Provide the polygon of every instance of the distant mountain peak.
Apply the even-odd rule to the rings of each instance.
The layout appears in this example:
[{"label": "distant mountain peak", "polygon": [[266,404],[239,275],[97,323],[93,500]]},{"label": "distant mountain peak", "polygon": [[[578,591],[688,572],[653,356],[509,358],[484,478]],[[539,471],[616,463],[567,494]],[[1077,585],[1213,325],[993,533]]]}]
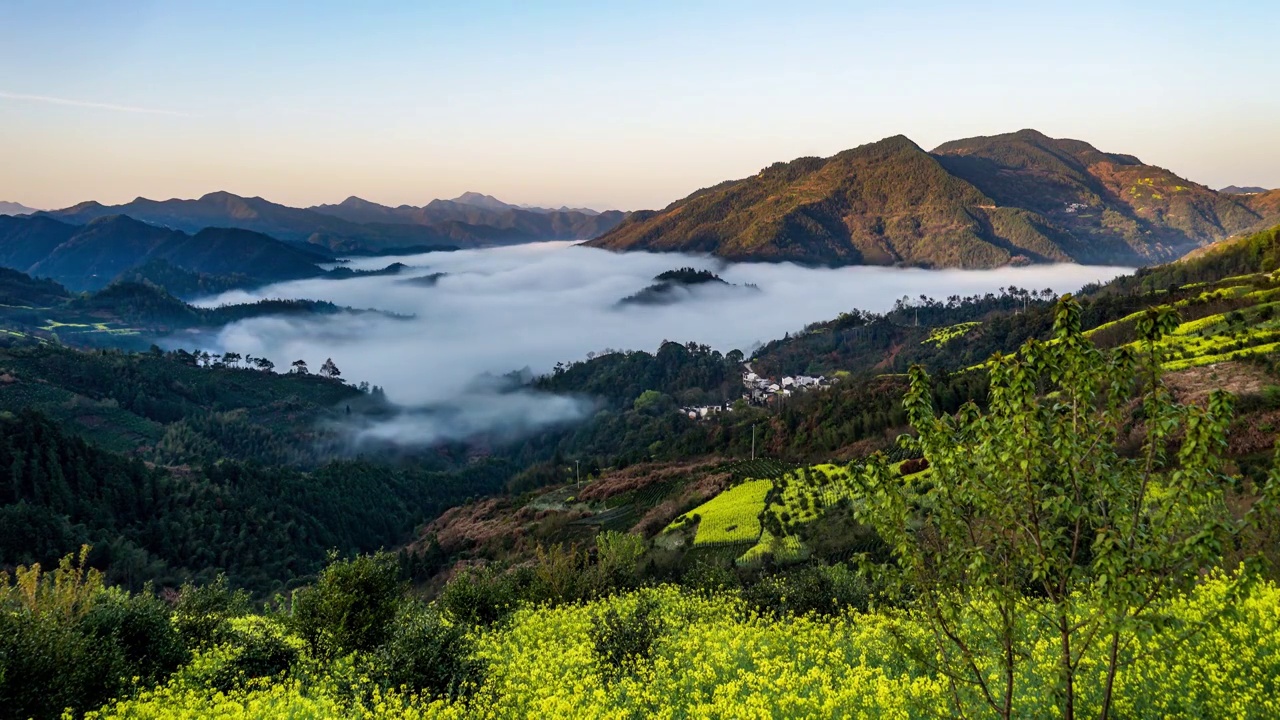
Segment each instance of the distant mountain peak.
[{"label": "distant mountain peak", "polygon": [[1219,190],[1220,193],[1229,194],[1246,195],[1259,194],[1269,192],[1267,188],[1256,186],[1242,186],[1230,185]]},{"label": "distant mountain peak", "polygon": [[384,207],[379,204],[353,195],[343,200],[337,207],[354,208],[367,208]]},{"label": "distant mountain peak", "polygon": [[516,207],[499,200],[491,195],[484,194],[472,191],[468,191],[451,200],[452,202],[497,210],[504,210]]},{"label": "distant mountain peak", "polygon": [[0,215],[11,215],[15,216],[32,214],[38,212],[38,209],[29,207],[16,202],[0,201]]},{"label": "distant mountain peak", "polygon": [[95,200],[88,200],[76,204],[65,209],[63,212],[78,212],[88,210],[95,210],[107,207]]}]

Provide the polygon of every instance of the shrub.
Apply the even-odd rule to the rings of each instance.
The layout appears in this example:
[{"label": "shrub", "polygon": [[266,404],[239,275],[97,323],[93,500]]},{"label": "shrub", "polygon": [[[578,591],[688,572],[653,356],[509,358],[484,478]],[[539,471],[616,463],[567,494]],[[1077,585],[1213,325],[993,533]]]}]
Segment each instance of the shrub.
[{"label": "shrub", "polygon": [[250,680],[281,675],[288,672],[298,660],[299,652],[288,640],[278,626],[260,617],[253,617],[227,624],[226,633],[227,640],[198,660],[192,673],[197,682],[222,692],[229,692],[245,686]]},{"label": "shrub", "polygon": [[645,552],[645,543],[642,537],[630,534],[610,531],[605,531],[596,536],[596,549],[595,582],[597,594],[606,594],[615,590],[630,588],[634,586],[638,578],[639,561]]},{"label": "shrub", "polygon": [[251,609],[248,593],[243,590],[231,590],[225,575],[220,575],[211,583],[198,587],[190,583],[183,584],[174,607],[174,622],[179,634],[189,649],[203,648],[231,640],[230,619],[248,614]]},{"label": "shrub", "polygon": [[505,573],[491,566],[464,568],[449,582],[440,594],[437,601],[451,619],[460,623],[488,625],[500,621],[517,607],[521,596],[521,573],[513,572]]},{"label": "shrub", "polygon": [[654,645],[664,629],[657,602],[651,596],[641,595],[630,609],[620,609],[619,604],[611,604],[603,611],[594,617],[589,632],[601,677],[607,682],[611,682],[651,657]]},{"label": "shrub", "polygon": [[56,570],[45,574],[39,566],[17,567],[12,582],[7,574],[0,571],[0,706],[7,717],[56,717],[68,708],[74,713],[90,709],[139,685],[159,682],[187,658],[186,652],[171,622],[168,607],[149,593],[133,595],[120,589],[104,590],[100,573],[85,566],[89,550],[87,546],[76,556],[65,556]]},{"label": "shrub", "polygon": [[390,635],[392,623],[401,602],[404,588],[399,576],[399,568],[395,557],[387,552],[369,556],[361,556],[348,560],[338,560],[332,555],[330,563],[320,574],[314,585],[298,590],[293,597],[289,624],[318,656],[330,658],[356,651],[370,651],[383,644]]},{"label": "shrub", "polygon": [[372,657],[375,671],[387,689],[404,689],[452,698],[467,694],[481,683],[486,665],[475,654],[475,647],[464,626],[448,622],[434,609],[418,603],[406,603],[398,613],[389,641]]},{"label": "shrub", "polygon": [[717,593],[736,588],[741,584],[736,572],[726,564],[698,560],[688,567],[681,579],[681,584],[689,588],[709,594]]},{"label": "shrub", "polygon": [[148,590],[134,596],[114,587],[101,593],[80,622],[79,630],[89,642],[90,666],[108,682],[117,677],[121,685],[127,684],[135,677],[143,684],[152,684],[166,677],[188,659],[189,655],[171,619],[169,607]]},{"label": "shrub", "polygon": [[830,565],[813,565],[767,575],[743,589],[742,595],[746,601],[763,612],[799,615],[814,613],[825,615],[836,615],[849,609],[866,610],[869,604],[870,590],[864,579],[844,564]]}]

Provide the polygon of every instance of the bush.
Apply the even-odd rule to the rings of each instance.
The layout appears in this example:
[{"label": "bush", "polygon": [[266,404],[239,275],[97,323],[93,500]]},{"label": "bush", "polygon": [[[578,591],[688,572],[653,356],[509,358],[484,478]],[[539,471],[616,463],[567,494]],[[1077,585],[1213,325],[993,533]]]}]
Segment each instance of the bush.
[{"label": "bush", "polygon": [[843,564],[830,565],[814,565],[764,576],[755,583],[744,588],[742,594],[747,602],[764,612],[799,615],[814,613],[825,615],[836,615],[849,609],[866,610],[869,604],[870,593],[869,586],[862,577]]},{"label": "bush", "polygon": [[277,676],[288,672],[298,660],[299,651],[284,635],[280,627],[260,617],[252,617],[227,623],[226,634],[227,640],[197,659],[189,672],[197,683],[225,693],[245,686],[252,679]]},{"label": "bush", "polygon": [[596,536],[596,557],[594,585],[595,594],[602,595],[618,590],[633,588],[638,580],[639,562],[645,551],[645,543],[642,537],[635,535],[610,531],[604,531]]},{"label": "bush", "polygon": [[136,678],[144,685],[154,684],[169,675],[190,656],[172,621],[168,606],[148,591],[133,596],[125,591],[113,588],[101,593],[81,622],[81,632],[89,642],[89,652],[97,661],[90,661],[94,671],[106,677],[118,677],[122,685]]},{"label": "bush", "polygon": [[174,610],[174,624],[185,645],[190,649],[205,648],[231,640],[230,619],[248,614],[251,609],[248,593],[243,590],[231,590],[225,575],[219,575],[214,582],[198,587],[190,583],[184,584],[180,591]]},{"label": "bush", "polygon": [[125,694],[136,686],[158,683],[187,659],[187,653],[170,620],[169,607],[148,592],[136,595],[117,589],[104,590],[100,573],[84,566],[90,549],[83,547],[78,557],[68,555],[52,573],[44,573],[38,565],[16,568],[14,580],[0,571],[0,707],[6,717],[57,717],[68,707],[74,713],[97,707],[110,698]]},{"label": "bush", "polygon": [[459,623],[488,625],[500,621],[517,607],[522,594],[521,575],[528,575],[516,571],[505,573],[490,566],[478,568],[467,568],[459,572],[445,587],[438,598],[438,602],[450,618]]},{"label": "bush", "polygon": [[476,657],[474,644],[463,626],[445,621],[433,608],[417,603],[406,603],[398,614],[389,640],[373,657],[374,673],[382,678],[384,686],[389,689],[404,689],[452,698],[467,694],[481,683],[485,668],[484,662]]},{"label": "bush", "polygon": [[692,564],[685,572],[681,579],[681,584],[691,589],[708,594],[714,594],[739,587],[740,579],[736,572],[730,567],[724,564],[699,560]]},{"label": "bush", "polygon": [[321,657],[332,658],[355,651],[371,651],[384,643],[390,635],[393,621],[402,601],[404,587],[399,576],[399,567],[396,557],[386,552],[371,556],[361,556],[348,560],[338,560],[332,555],[330,563],[320,574],[315,584],[297,591],[293,596],[289,626],[303,638],[314,653]]},{"label": "bush", "polygon": [[605,682],[611,682],[651,657],[654,645],[664,629],[657,602],[649,596],[639,596],[631,610],[619,609],[618,604],[612,604],[593,618],[592,626],[589,631],[598,665],[598,671]]}]

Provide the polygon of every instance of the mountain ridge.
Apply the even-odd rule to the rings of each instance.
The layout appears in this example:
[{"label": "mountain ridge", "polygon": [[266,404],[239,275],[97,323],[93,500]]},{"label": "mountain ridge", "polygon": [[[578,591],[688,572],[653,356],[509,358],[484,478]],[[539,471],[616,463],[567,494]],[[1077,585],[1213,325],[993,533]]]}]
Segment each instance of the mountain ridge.
[{"label": "mountain ridge", "polygon": [[151,224],[123,215],[100,216],[83,225],[71,225],[44,215],[20,217],[0,217],[0,265],[39,277],[48,277],[76,291],[100,289],[124,273],[158,259],[188,271],[205,275],[235,277],[243,282],[261,284],[322,275],[325,271],[317,265],[332,259],[317,248],[298,247],[255,232],[233,228],[205,228],[193,234]]},{"label": "mountain ridge", "polygon": [[352,196],[337,204],[311,206],[310,210],[354,223],[402,224],[428,227],[455,243],[469,244],[527,242],[556,239],[567,240],[585,240],[593,238],[615,227],[626,216],[623,212],[527,207],[516,206],[476,192],[467,192],[455,199],[435,199],[422,206],[403,205],[390,207]]},{"label": "mountain ridge", "polygon": [[104,216],[123,215],[154,225],[193,234],[211,226],[255,231],[294,245],[315,245],[334,252],[377,253],[403,248],[434,248],[473,247],[553,240],[585,240],[599,235],[620,223],[625,213],[520,208],[479,193],[467,193],[452,201],[434,201],[421,208],[407,205],[391,208],[353,196],[336,205],[321,205],[308,208],[289,207],[257,196],[243,197],[226,191],[214,191],[195,199],[154,200],[142,197],[114,206],[90,200],[57,210],[41,211],[34,214],[81,225]]},{"label": "mountain ridge", "polygon": [[1104,152],[1083,141],[1052,138],[1031,129],[946,142],[928,153],[901,134],[822,158],[807,157],[773,164],[751,177],[727,181],[697,191],[659,211],[635,211],[619,227],[585,245],[618,251],[637,250],[707,253],[731,260],[789,261],[825,265],[866,264],[974,268],[1040,262],[1144,265],[1172,260],[1193,249],[1266,223],[1267,215],[1254,195],[1252,204],[1186,180],[1131,155]]},{"label": "mountain ridge", "polygon": [[10,215],[14,216],[29,215],[40,211],[38,209],[32,208],[19,203],[7,201],[0,201],[0,215]]}]

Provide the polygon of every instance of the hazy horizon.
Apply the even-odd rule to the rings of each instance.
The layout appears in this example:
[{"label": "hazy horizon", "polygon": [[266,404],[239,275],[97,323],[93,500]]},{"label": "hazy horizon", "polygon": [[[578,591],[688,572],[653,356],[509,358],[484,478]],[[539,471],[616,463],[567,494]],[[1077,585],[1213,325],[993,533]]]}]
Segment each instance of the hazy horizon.
[{"label": "hazy horizon", "polygon": [[1132,154],[1202,184],[1280,186],[1279,95],[1265,92],[1280,68],[1269,33],[1280,21],[1280,5],[1254,3],[1083,3],[1057,10],[1001,2],[972,9],[936,2],[866,4],[655,3],[626,7],[567,2],[544,4],[387,2],[374,9],[335,3],[194,5],[143,1],[112,3],[61,0],[0,5],[0,83],[0,199],[38,208],[59,208],[90,199],[113,205],[140,197],[190,199],[218,189],[296,206],[339,202],[350,194],[394,207],[477,190],[516,204],[632,209],[659,208],[695,190],[800,156],[825,155],[901,133],[928,149],[948,140],[1027,129],[1090,142],[1102,150]]}]

